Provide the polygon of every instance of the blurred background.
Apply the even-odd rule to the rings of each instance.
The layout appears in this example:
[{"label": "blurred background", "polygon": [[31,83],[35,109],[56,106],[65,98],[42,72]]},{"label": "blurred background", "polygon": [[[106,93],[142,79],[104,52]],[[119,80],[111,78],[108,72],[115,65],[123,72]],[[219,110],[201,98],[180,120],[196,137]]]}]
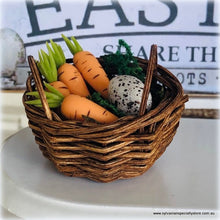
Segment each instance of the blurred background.
[{"label": "blurred background", "polygon": [[151,44],[158,44],[158,63],[171,71],[180,81],[186,93],[190,95],[190,101],[186,104],[186,109],[219,109],[219,55],[218,51],[219,29],[219,1],[215,0],[186,1],[180,0],[129,0],[83,0],[79,1],[53,0],[26,0],[10,1],[2,0],[1,5],[1,23],[0,32],[1,54],[0,65],[1,99],[1,122],[2,140],[28,125],[22,102],[22,96],[25,90],[25,84],[30,70],[27,61],[27,56],[32,55],[38,60],[38,49],[45,49],[45,42],[52,39],[63,47],[66,57],[72,57],[64,43],[61,37],[62,33],[69,37],[74,36],[78,39],[83,48],[90,51],[97,56],[116,52],[119,39],[124,39],[130,46],[135,56],[148,59]]}]

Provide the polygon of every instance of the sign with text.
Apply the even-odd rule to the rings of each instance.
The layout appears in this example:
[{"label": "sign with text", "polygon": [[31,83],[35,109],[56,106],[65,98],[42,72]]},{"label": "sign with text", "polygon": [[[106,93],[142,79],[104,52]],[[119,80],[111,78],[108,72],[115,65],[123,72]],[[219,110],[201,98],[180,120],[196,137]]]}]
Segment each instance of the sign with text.
[{"label": "sign with text", "polygon": [[137,0],[133,1],[125,0],[78,0],[74,1],[60,0],[46,0],[42,1],[38,0],[3,1],[1,6],[2,12],[2,28],[8,28],[13,30],[20,36],[24,43],[26,54],[38,58],[38,50],[41,48],[46,50],[45,41],[52,39],[57,42],[63,47],[66,57],[72,57],[61,36],[62,33],[69,37],[74,36],[78,39],[83,48],[90,51],[97,56],[115,52],[118,48],[118,40],[123,39],[130,45],[134,55],[148,60],[151,44],[158,44],[158,63],[168,69],[175,74],[182,84],[185,91],[194,92],[216,93],[220,92],[219,85],[219,58],[218,47],[219,33],[218,8],[219,4],[217,0],[184,1],[182,0]]}]

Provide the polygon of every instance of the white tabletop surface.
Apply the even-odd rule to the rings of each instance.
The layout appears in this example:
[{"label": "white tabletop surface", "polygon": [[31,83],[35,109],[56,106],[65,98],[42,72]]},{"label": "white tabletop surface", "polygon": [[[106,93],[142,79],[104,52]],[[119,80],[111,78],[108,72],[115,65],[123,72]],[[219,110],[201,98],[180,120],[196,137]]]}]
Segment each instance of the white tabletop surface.
[{"label": "white tabletop surface", "polygon": [[33,217],[37,217],[42,220],[51,217],[54,219],[64,219],[64,217],[70,217],[76,219],[144,219],[147,217],[155,217],[154,212],[185,212],[185,217],[190,217],[189,212],[201,212],[206,211],[214,213],[214,217],[217,217],[219,208],[218,203],[219,196],[218,193],[218,148],[219,142],[217,138],[218,134],[219,120],[199,119],[181,119],[181,122],[173,141],[162,156],[156,162],[146,173],[139,177],[126,180],[120,180],[110,183],[97,183],[87,179],[70,177],[65,176],[57,172],[50,161],[43,157],[38,147],[35,143],[30,129],[26,128],[20,131],[5,141],[1,154],[2,158],[2,204],[5,209],[24,219],[29,219]]}]

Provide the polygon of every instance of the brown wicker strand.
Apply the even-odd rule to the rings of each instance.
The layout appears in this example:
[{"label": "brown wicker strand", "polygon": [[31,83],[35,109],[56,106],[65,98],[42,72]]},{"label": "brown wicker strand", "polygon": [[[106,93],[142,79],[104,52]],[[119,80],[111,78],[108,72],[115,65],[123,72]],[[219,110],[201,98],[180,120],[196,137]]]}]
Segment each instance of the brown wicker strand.
[{"label": "brown wicker strand", "polygon": [[144,114],[146,110],[147,102],[150,90],[151,83],[153,75],[157,70],[157,45],[152,45],[151,48],[149,63],[148,64],[146,76],[144,88],[142,96],[142,98],[140,106],[139,114],[140,116],[144,115]]},{"label": "brown wicker strand", "polygon": [[[184,95],[182,87],[180,83],[173,74],[163,67],[156,64],[157,62],[154,57],[153,66],[147,61],[140,58],[136,58],[139,64],[144,70],[151,69],[152,76],[149,76],[147,86],[149,91],[151,77],[165,86],[165,94],[163,100],[153,109],[148,112],[145,111],[146,106],[143,113],[138,116],[125,116],[110,124],[100,124],[88,121],[82,121],[62,120],[58,112],[54,110],[48,111],[44,108],[40,108],[24,103],[32,98],[26,93],[35,89],[36,86],[40,92],[43,88],[40,76],[33,58],[29,58],[32,74],[27,80],[27,88],[23,96],[23,103],[25,107],[26,114],[29,120],[29,126],[32,130],[36,142],[43,155],[53,163],[57,170],[65,175],[73,177],[83,177],[100,182],[108,182],[135,177],[141,175],[146,172],[163,153],[171,142],[177,130],[182,113],[184,109],[184,103],[188,100],[188,96]],[[42,98],[43,105],[48,106],[46,99]],[[145,100],[150,92],[145,90]],[[145,131],[143,133],[139,132],[141,128]],[[99,57],[100,63],[103,61]]]},{"label": "brown wicker strand", "polygon": [[52,116],[49,106],[47,102],[45,92],[44,94],[43,88],[40,77],[40,74],[37,67],[34,59],[33,56],[28,56],[28,60],[31,71],[34,77],[36,88],[37,86],[37,90],[39,93],[40,97],[43,107],[43,108],[45,111],[45,113],[48,119],[52,120]]}]

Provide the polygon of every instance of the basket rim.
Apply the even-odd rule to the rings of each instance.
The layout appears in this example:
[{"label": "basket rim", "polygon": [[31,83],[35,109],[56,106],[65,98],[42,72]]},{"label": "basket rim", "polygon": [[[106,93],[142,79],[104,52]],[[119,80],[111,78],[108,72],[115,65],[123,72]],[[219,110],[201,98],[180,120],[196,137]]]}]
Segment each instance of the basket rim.
[{"label": "basket rim", "polygon": [[[63,120],[55,119],[56,117],[53,117],[51,120],[45,117],[45,123],[52,124],[50,123],[64,124],[69,127],[72,124],[86,127],[95,126],[99,127],[101,129],[109,128],[110,127],[114,127],[122,123],[140,123],[145,120],[153,118],[156,120],[157,117],[161,117],[161,115],[170,114],[173,110],[175,108],[184,104],[188,100],[188,96],[184,94],[182,86],[178,79],[167,69],[161,65],[157,63],[157,75],[154,74],[153,77],[157,77],[158,81],[163,81],[166,85],[172,92],[171,97],[164,99],[153,109],[141,116],[135,115],[128,115],[121,117],[117,120],[111,123],[107,124],[101,124],[96,122],[88,121]],[[31,86],[26,85],[26,89],[24,93],[22,98],[25,108],[31,108],[39,112],[38,118],[41,113],[45,114],[43,109],[41,108],[26,104],[25,102],[26,98],[26,93],[30,91],[27,88]],[[133,56],[140,62],[140,63],[147,66],[148,60]],[[68,63],[73,63],[73,58],[67,58],[66,61]],[[26,81],[30,81],[33,77],[32,72]],[[169,81],[163,79],[163,75],[168,76]],[[52,116],[56,116],[56,113],[51,108]],[[103,55],[97,58],[100,60],[105,56],[109,55]],[[160,114],[160,116],[157,115]]]}]

